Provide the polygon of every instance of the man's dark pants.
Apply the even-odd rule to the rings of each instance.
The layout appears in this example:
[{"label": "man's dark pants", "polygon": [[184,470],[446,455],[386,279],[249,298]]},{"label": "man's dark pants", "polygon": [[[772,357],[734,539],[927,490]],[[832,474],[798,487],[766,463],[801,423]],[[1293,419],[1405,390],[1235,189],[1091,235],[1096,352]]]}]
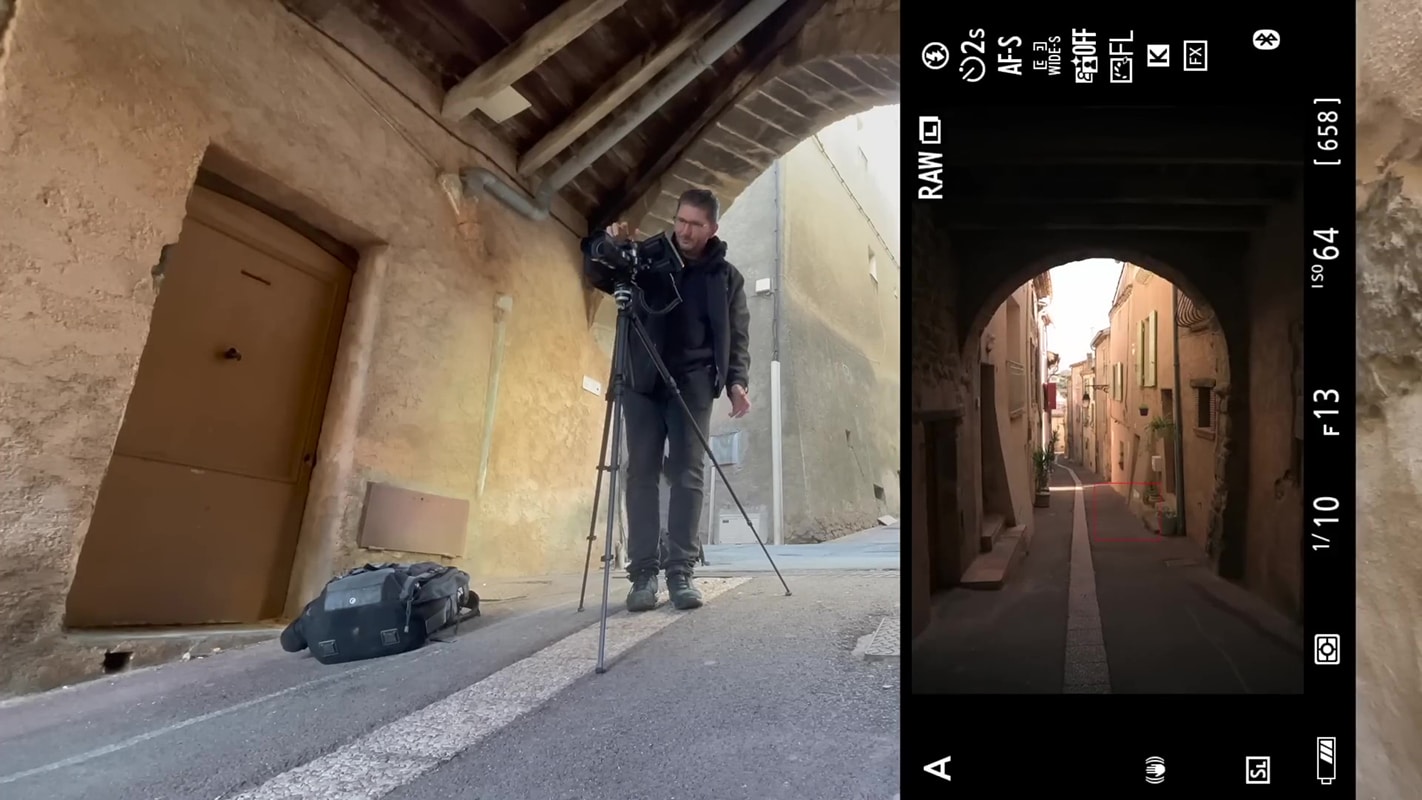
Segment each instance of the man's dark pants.
[{"label": "man's dark pants", "polygon": [[[699,529],[703,501],[705,452],[681,405],[671,393],[660,386],[652,395],[627,390],[623,397],[624,421],[627,433],[627,491],[629,578],[665,570],[667,575],[692,574],[698,553]],[[696,425],[704,434],[708,429],[712,405],[707,392],[685,392],[685,397]],[[665,563],[659,563],[660,511],[659,485],[664,473],[670,485],[667,521],[668,545]]]}]

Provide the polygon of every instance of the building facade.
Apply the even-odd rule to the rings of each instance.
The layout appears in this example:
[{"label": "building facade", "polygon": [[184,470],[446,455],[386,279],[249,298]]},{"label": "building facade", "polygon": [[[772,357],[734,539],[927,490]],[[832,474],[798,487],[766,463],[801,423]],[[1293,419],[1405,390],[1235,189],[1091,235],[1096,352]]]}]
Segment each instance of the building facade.
[{"label": "building facade", "polygon": [[1092,381],[1090,385],[1090,407],[1085,413],[1091,428],[1091,448],[1087,454],[1087,464],[1096,475],[1101,476],[1108,474],[1108,454],[1110,443],[1110,403],[1111,393],[1110,328],[1104,328],[1092,338]]},{"label": "building facade", "polygon": [[[897,202],[874,176],[880,171],[897,169],[897,158],[875,142],[881,128],[858,117],[835,123],[791,150],[758,179],[724,213],[719,236],[728,243],[728,257],[744,274],[751,320],[751,395],[756,411],[742,419],[728,419],[729,400],[720,398],[712,415],[711,436],[717,458],[761,537],[770,544],[820,541],[875,526],[877,517],[900,514],[900,283]],[[702,541],[729,544],[755,541],[725,487],[709,468]],[[897,113],[889,108],[869,114]]]},{"label": "building facade", "polygon": [[1044,391],[1048,393],[1053,401],[1049,411],[1050,433],[1055,436],[1053,453],[1061,458],[1068,455],[1068,434],[1069,390],[1071,382],[1070,373],[1059,373],[1044,386]]},{"label": "building facade", "polygon": [[1208,552],[1224,500],[1215,433],[1219,423],[1220,393],[1227,387],[1227,361],[1223,337],[1213,319],[1167,281],[1138,266],[1128,264],[1122,269],[1110,315],[1111,325],[1102,349],[1110,354],[1107,460],[1101,475],[1125,496],[1150,529],[1188,535]]},{"label": "building facade", "polygon": [[1072,364],[1068,367],[1066,396],[1067,420],[1066,427],[1067,457],[1074,462],[1089,466],[1087,462],[1086,453],[1092,448],[1089,443],[1091,430],[1089,421],[1090,397],[1093,373],[1092,360],[1088,357]]}]

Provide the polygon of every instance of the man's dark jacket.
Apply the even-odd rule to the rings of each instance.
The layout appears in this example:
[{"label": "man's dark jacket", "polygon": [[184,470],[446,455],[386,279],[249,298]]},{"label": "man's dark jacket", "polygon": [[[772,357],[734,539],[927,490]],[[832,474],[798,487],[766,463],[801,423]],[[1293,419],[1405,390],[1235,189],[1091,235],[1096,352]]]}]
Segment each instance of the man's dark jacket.
[{"label": "man's dark jacket", "polygon": [[[749,316],[742,273],[725,259],[727,245],[715,236],[709,240],[701,258],[687,263],[676,279],[683,302],[669,314],[654,317],[642,305],[658,312],[677,296],[671,292],[673,277],[663,274],[639,276],[640,302],[635,296],[630,309],[640,319],[690,403],[709,402],[733,384],[748,388],[750,359],[748,349]],[[633,332],[627,345],[629,389],[650,395],[659,383],[655,365]],[[584,270],[592,287],[609,294],[613,291],[612,274],[603,264],[584,258]],[[709,347],[682,347],[675,343],[685,339],[700,340],[709,332]],[[709,382],[698,379],[705,375]]]}]

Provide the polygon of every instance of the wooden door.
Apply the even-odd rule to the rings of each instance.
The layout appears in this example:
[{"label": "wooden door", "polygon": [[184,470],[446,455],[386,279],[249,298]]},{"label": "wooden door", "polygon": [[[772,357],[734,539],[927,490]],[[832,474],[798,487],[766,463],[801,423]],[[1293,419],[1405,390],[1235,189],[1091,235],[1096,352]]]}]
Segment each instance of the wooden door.
[{"label": "wooden door", "polygon": [[239,202],[199,187],[194,189],[181,237],[168,255],[150,331],[107,474],[102,482],[69,597],[67,624],[71,627],[240,623],[279,617],[283,609],[350,280],[349,268],[305,237]]},{"label": "wooden door", "polygon": [[928,495],[927,509],[929,542],[931,555],[929,583],[931,592],[946,590],[957,583],[964,569],[961,554],[964,547],[958,489],[958,419],[936,419],[924,422],[926,483]]}]

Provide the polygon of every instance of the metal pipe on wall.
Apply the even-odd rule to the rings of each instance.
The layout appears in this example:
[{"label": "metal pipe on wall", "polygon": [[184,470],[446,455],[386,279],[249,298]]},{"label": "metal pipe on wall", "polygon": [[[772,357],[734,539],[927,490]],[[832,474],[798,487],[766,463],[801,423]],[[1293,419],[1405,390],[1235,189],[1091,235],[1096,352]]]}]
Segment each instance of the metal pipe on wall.
[{"label": "metal pipe on wall", "polygon": [[650,117],[784,4],[787,0],[752,0],[703,41],[701,46],[685,57],[635,103],[630,105],[615,122],[578,150],[541,183],[530,200],[491,171],[483,168],[469,168],[461,173],[466,193],[473,194],[486,191],[525,217],[537,221],[549,218],[554,195]]},{"label": "metal pipe on wall", "polygon": [[1181,384],[1179,319],[1180,293],[1179,288],[1173,286],[1171,321],[1172,325],[1174,370],[1173,377],[1175,389],[1174,395],[1175,435],[1176,502],[1177,534],[1182,536],[1186,534],[1184,501],[1186,481],[1183,465],[1183,430],[1185,421],[1183,417],[1183,388]]},{"label": "metal pipe on wall", "polygon": [[785,203],[786,183],[783,162],[778,160],[773,167],[775,183],[775,247],[772,292],[772,349],[770,394],[772,471],[772,498],[773,542],[777,545],[784,544],[783,412],[782,406],[781,359],[782,284],[788,244],[786,233],[787,217]]},{"label": "metal pipe on wall", "polygon": [[492,436],[495,422],[498,391],[504,356],[508,316],[511,312],[513,301],[510,295],[500,295],[496,298],[494,318],[495,332],[487,390],[486,403],[477,490],[477,496],[482,496],[485,488],[492,443]]}]

